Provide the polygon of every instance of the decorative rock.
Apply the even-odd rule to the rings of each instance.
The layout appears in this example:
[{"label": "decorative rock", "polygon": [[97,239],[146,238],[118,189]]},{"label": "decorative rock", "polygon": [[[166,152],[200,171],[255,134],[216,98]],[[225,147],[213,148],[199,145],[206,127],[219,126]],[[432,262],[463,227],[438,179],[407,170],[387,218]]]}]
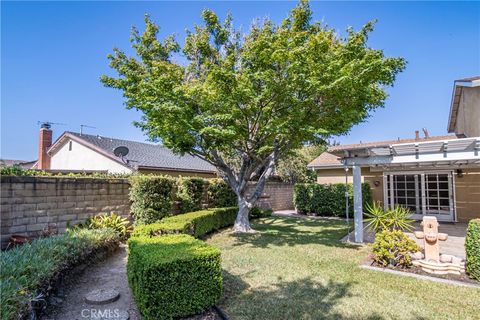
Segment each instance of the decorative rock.
[{"label": "decorative rock", "polygon": [[445,254],[441,254],[440,257],[440,262],[445,263],[452,263],[452,261],[454,257],[451,255]]},{"label": "decorative rock", "polygon": [[411,254],[412,261],[413,260],[420,260],[424,258],[424,256],[422,252],[418,251],[416,252]]},{"label": "decorative rock", "polygon": [[462,264],[464,262],[462,258],[454,256],[452,256],[452,261],[450,261],[454,264]]},{"label": "decorative rock", "polygon": [[97,289],[92,291],[85,296],[85,301],[90,304],[98,305],[102,305],[110,303],[115,301],[119,298],[120,294],[118,291],[112,288],[108,288],[110,289]]}]

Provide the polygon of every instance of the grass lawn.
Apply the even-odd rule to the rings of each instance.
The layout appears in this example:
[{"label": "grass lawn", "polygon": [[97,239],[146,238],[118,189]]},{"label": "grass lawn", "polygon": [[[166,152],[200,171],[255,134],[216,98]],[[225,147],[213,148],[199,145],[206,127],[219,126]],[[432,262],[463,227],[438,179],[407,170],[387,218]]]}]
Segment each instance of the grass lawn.
[{"label": "grass lawn", "polygon": [[368,248],[345,244],[339,240],[346,234],[345,224],[339,221],[313,220],[273,217],[252,223],[258,233],[236,236],[227,230],[214,235],[206,241],[222,249],[222,263],[224,271],[224,297],[219,306],[233,319],[438,319],[480,319],[480,289],[462,287],[438,283],[361,269],[358,265],[367,257]]}]

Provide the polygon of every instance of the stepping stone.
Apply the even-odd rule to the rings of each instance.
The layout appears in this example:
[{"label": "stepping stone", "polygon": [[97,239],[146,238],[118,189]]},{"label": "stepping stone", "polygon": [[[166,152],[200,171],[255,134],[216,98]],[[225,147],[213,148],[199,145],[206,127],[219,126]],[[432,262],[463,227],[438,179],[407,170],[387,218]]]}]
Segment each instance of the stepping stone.
[{"label": "stepping stone", "polygon": [[97,289],[92,291],[85,296],[85,301],[90,304],[97,305],[102,305],[110,303],[115,301],[119,299],[120,293],[116,290],[112,288],[109,288],[105,289]]}]

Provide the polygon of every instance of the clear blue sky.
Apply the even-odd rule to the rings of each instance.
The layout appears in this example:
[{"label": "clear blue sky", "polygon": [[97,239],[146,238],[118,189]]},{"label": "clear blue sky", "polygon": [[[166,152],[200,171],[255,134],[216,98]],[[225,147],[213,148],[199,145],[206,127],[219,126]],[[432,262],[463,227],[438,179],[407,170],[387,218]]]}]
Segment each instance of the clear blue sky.
[{"label": "clear blue sky", "polygon": [[[246,31],[254,18],[268,16],[278,22],[285,17],[296,2],[50,2],[1,2],[1,158],[30,160],[37,158],[38,120],[46,120],[68,124],[54,127],[54,138],[66,130],[79,131],[80,123],[94,126],[98,129],[87,129],[89,133],[141,141],[146,140],[142,133],[130,123],[139,118],[138,112],[125,110],[120,92],[102,86],[98,79],[103,73],[111,74],[106,56],[115,46],[125,49],[129,48],[129,33],[132,25],[143,27],[143,15],[148,12],[161,27],[161,36],[174,33],[182,40],[185,30],[200,22],[200,13],[203,8],[211,8],[224,17],[228,11],[233,14],[235,24]],[[480,2],[312,2],[315,20],[322,20],[342,33],[349,26],[357,28],[373,18],[379,21],[369,43],[371,47],[383,49],[388,56],[402,56],[408,60],[407,70],[399,76],[396,85],[391,90],[385,108],[372,115],[368,122],[354,127],[349,135],[338,139],[343,143],[413,136],[416,129],[427,127],[432,135],[445,135],[454,79],[480,74]]]}]

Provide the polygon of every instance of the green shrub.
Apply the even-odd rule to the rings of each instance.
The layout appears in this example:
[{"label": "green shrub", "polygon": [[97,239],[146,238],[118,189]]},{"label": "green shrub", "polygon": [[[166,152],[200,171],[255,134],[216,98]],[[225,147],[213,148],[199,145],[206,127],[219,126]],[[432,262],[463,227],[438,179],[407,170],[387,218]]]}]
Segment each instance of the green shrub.
[{"label": "green shrub", "polygon": [[298,183],[300,184],[295,184],[294,187],[293,202],[299,213],[304,214],[311,212],[310,207],[310,202],[311,198],[309,194],[309,186],[312,184],[308,184]]},{"label": "green shrub", "polygon": [[411,258],[410,254],[421,250],[420,249],[416,242],[407,236],[406,234],[399,230],[384,230],[376,234],[375,241],[373,245],[373,249],[374,261],[381,266],[385,267],[389,265],[405,268],[411,266]]},{"label": "green shrub", "polygon": [[273,211],[272,209],[263,209],[258,207],[254,207],[250,212],[249,215],[251,219],[262,218],[269,217],[272,215]]},{"label": "green shrub", "polygon": [[411,214],[410,210],[408,208],[398,205],[395,206],[394,209],[389,209],[385,210],[379,203],[375,203],[371,204],[367,204],[365,216],[366,216],[365,222],[368,222],[367,227],[371,229],[376,232],[380,232],[384,230],[396,230],[409,231],[413,230],[413,224],[414,220],[410,218]]},{"label": "green shrub", "polygon": [[31,304],[44,289],[43,287],[51,281],[54,277],[83,260],[95,250],[117,245],[119,240],[118,234],[110,229],[93,230],[83,229],[75,229],[67,232],[67,234],[36,239],[30,244],[25,244],[0,253],[0,291],[1,319],[19,319],[31,312]]},{"label": "green shrub", "polygon": [[103,214],[95,216],[89,217],[83,226],[90,229],[100,229],[109,228],[117,232],[122,239],[124,239],[131,233],[132,229],[130,222],[127,218],[122,217],[114,213],[109,214]]},{"label": "green shrub", "polygon": [[200,178],[184,177],[180,177],[177,181],[177,190],[176,197],[179,202],[179,208],[181,213],[196,211],[202,209],[202,203],[204,191],[204,187],[206,183],[205,179]]},{"label": "green shrub", "polygon": [[208,182],[207,192],[209,204],[209,206],[218,208],[223,207],[232,207],[237,205],[237,199],[236,195],[223,179],[210,179]]},{"label": "green shrub", "polygon": [[[347,188],[344,183],[330,184],[324,184],[310,183],[308,184],[296,184],[294,187],[294,203],[299,213],[314,213],[326,216],[345,216],[346,205],[345,200],[345,192],[348,191],[349,195],[349,210],[350,214],[353,214],[353,185],[348,183]],[[368,183],[362,183],[362,197],[364,205],[372,202],[372,199],[370,187]]]},{"label": "green shrub", "polygon": [[466,271],[469,276],[470,277],[479,281],[480,281],[480,219],[474,219],[469,221],[467,232],[465,240],[466,260]]},{"label": "green shrub", "polygon": [[51,172],[42,170],[34,169],[24,169],[15,165],[11,166],[0,167],[0,176],[36,176],[49,177],[72,178],[105,178],[110,179],[123,178],[127,178],[132,174],[120,173],[91,172],[64,173],[60,172]]},{"label": "green shrub", "polygon": [[188,235],[169,235],[160,237],[133,237],[128,240],[129,254],[127,268],[128,280],[138,308],[146,320],[170,319],[198,313],[216,304],[221,296],[222,292],[222,280],[220,250]]},{"label": "green shrub", "polygon": [[186,233],[196,237],[200,237],[215,230],[232,225],[235,221],[238,210],[235,206],[228,208],[216,208],[182,214],[165,218],[159,222],[147,225],[137,226],[134,230],[132,236],[154,236],[168,234]]},{"label": "green shrub", "polygon": [[170,214],[172,206],[172,194],[175,180],[169,177],[163,176],[149,176],[139,175],[130,177],[130,182],[131,186],[129,195],[132,202],[131,209],[132,213],[135,218],[135,224],[146,224],[155,222]]}]

